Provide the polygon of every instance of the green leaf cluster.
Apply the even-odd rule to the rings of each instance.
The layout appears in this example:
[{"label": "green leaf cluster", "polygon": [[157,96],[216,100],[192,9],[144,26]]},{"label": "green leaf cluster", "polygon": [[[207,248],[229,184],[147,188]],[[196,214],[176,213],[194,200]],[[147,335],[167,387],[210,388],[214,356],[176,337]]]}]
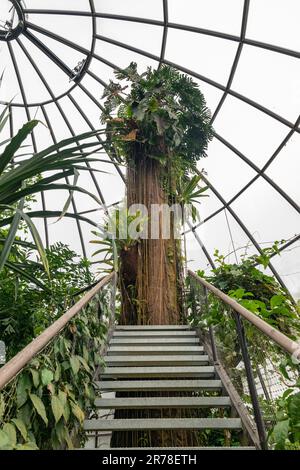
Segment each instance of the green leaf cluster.
[{"label": "green leaf cluster", "polygon": [[82,429],[83,422],[87,413],[91,413],[95,411],[96,388],[94,379],[97,368],[103,363],[99,353],[107,332],[107,327],[98,316],[103,311],[107,316],[108,308],[108,293],[104,291],[87,306],[44,351],[34,358],[15,380],[4,388],[0,394],[0,450],[25,449],[71,449],[85,439]]}]

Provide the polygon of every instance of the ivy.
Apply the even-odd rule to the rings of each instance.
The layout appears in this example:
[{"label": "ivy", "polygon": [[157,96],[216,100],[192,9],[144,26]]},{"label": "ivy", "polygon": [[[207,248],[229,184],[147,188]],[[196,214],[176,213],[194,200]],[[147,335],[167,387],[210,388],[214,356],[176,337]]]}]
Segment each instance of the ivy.
[{"label": "ivy", "polygon": [[95,408],[96,387],[94,379],[98,366],[102,363],[99,353],[107,332],[107,326],[99,321],[99,309],[107,312],[108,301],[106,291],[98,299],[94,299],[75,319],[70,322],[63,332],[18,375],[14,381],[2,390],[0,397],[0,449],[52,449],[73,448],[74,444],[84,440],[82,426],[86,412],[93,412]]}]

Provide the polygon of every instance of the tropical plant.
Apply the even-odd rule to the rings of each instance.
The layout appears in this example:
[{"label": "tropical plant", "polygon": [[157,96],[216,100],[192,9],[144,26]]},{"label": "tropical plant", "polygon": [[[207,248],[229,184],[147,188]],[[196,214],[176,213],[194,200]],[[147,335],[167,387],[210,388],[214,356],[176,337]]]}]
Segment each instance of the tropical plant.
[{"label": "tropical plant", "polygon": [[[32,219],[32,215],[44,218],[70,216],[67,212],[75,191],[86,194],[101,204],[100,200],[93,194],[77,185],[79,171],[87,170],[86,162],[101,161],[95,155],[102,146],[97,139],[102,131],[89,132],[62,141],[23,160],[24,143],[38,124],[38,121],[34,120],[25,124],[13,138],[0,143],[0,148],[6,146],[0,156],[0,227],[8,227],[8,230],[1,242],[0,265],[0,272],[6,265],[19,275],[23,273],[22,268],[13,261],[9,261],[9,256],[22,220],[26,223],[31,233],[35,246],[39,253],[40,258],[46,272],[50,275],[48,263],[41,237]],[[35,195],[52,190],[69,190],[69,197],[60,212],[40,211],[34,213],[26,210],[26,202]],[[0,131],[3,129],[8,119],[8,108],[5,108],[0,117]],[[63,183],[59,180],[73,176],[73,184]],[[82,217],[72,214],[72,217],[80,218]]]},{"label": "tropical plant", "polygon": [[[217,267],[213,269],[211,275],[205,276],[209,282],[236,300],[247,309],[263,318],[267,322],[276,327],[280,330],[293,337],[296,331],[300,331],[299,322],[299,315],[298,310],[287,292],[282,288],[274,277],[266,274],[264,271],[268,266],[271,256],[279,253],[279,246],[286,242],[283,240],[279,242],[275,242],[272,246],[262,249],[261,254],[249,256],[243,255],[240,264],[235,263],[231,264],[226,261],[226,257],[220,254],[218,249],[215,252],[215,260]],[[198,274],[204,275],[203,271]]]},{"label": "tropical plant", "polygon": [[82,428],[85,412],[93,412],[95,408],[94,402],[96,395],[95,373],[102,361],[99,351],[106,335],[107,328],[99,316],[100,311],[105,315],[109,315],[107,294],[104,292],[101,297],[92,302],[74,319],[70,322],[63,332],[48,345],[46,349],[33,359],[19,375],[0,392],[0,450],[52,449],[72,449],[84,442],[85,438]]},{"label": "tropical plant", "polygon": [[276,450],[300,450],[300,381],[298,380],[294,387],[291,387],[286,390],[281,397],[277,399],[276,423],[270,434],[270,442]]},{"label": "tropical plant", "polygon": [[[90,263],[85,259],[80,257],[67,246],[61,243],[57,243],[45,250],[51,274],[50,279],[40,263],[36,262],[31,259],[35,249],[33,244],[31,248],[27,244],[17,239],[11,251],[10,258],[14,257],[15,262],[26,272],[26,277],[10,271],[9,267],[5,267],[0,274],[1,293],[0,298],[0,337],[6,344],[7,359],[11,358],[46,328],[71,306],[74,300],[74,294],[93,283],[94,277],[90,270]],[[32,277],[37,281],[38,285],[31,282]]]},{"label": "tropical plant", "polygon": [[[105,109],[102,115],[102,122],[106,124],[106,149],[114,160],[127,166],[127,175],[126,184],[128,209],[135,204],[142,204],[150,214],[152,205],[172,204],[177,203],[183,206],[201,196],[206,188],[197,188],[200,179],[196,171],[196,162],[206,155],[207,144],[212,137],[212,129],[210,123],[210,114],[206,106],[204,97],[197,85],[191,78],[180,73],[171,67],[163,66],[156,70],[149,68],[142,74],[138,74],[136,63],[132,63],[125,69],[115,73],[119,83],[110,81],[104,92]],[[172,229],[170,239],[163,239],[161,234],[158,239],[143,239],[121,255],[121,263],[126,269],[123,277],[129,281],[124,283],[122,322],[147,323],[168,323],[179,322],[182,309],[180,243],[174,236]],[[174,229],[174,218],[170,216],[170,226]],[[195,207],[191,214],[196,217]]]}]

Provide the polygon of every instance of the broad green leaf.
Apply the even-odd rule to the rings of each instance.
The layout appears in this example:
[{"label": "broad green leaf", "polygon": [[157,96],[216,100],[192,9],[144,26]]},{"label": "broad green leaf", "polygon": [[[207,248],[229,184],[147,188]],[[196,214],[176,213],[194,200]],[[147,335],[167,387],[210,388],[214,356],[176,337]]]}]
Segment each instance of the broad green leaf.
[{"label": "broad green leaf", "polygon": [[88,373],[90,371],[90,367],[89,366],[83,357],[79,356],[77,356],[79,360],[82,364]]},{"label": "broad green leaf", "polygon": [[294,424],[295,425],[299,425],[300,427],[300,393],[296,393],[298,394],[293,395],[290,397],[288,405],[289,413],[291,420],[293,420]]},{"label": "broad green leaf", "polygon": [[66,402],[63,408],[63,416],[66,423],[69,421],[70,415],[70,407],[68,402],[66,400]]},{"label": "broad green leaf", "polygon": [[3,429],[2,429],[9,438],[9,441],[12,446],[15,447],[17,442],[16,430],[14,425],[10,423],[6,423],[5,425],[4,423]]},{"label": "broad green leaf", "polygon": [[31,390],[32,384],[31,380],[28,374],[25,372],[20,375],[18,379],[17,390],[17,404],[18,408],[20,408],[26,403],[28,396],[28,392]]},{"label": "broad green leaf", "polygon": [[14,216],[5,242],[1,252],[0,259],[0,272],[1,272],[5,265],[5,264],[9,257],[11,250],[12,246],[14,242],[21,218],[21,215],[19,211],[22,211],[24,206],[25,200],[23,199],[19,202],[18,209],[18,210]]},{"label": "broad green leaf", "polygon": [[16,446],[16,450],[25,450],[23,451],[30,450],[39,450],[39,449],[36,444],[36,443],[29,441],[31,442],[27,442],[24,444],[20,444]]},{"label": "broad green leaf", "polygon": [[30,369],[30,371],[32,375],[33,383],[36,389],[38,387],[40,382],[39,377],[39,372],[35,369]]},{"label": "broad green leaf", "polygon": [[55,432],[58,439],[60,443],[61,444],[62,444],[66,441],[67,433],[67,429],[62,421],[58,423],[57,423],[55,427]]},{"label": "broad green leaf", "polygon": [[81,424],[82,424],[85,418],[85,415],[81,408],[80,409],[79,405],[74,403],[75,402],[70,402],[71,406],[71,408],[73,415],[77,418],[80,423]]},{"label": "broad green leaf", "polygon": [[48,425],[48,419],[46,414],[46,410],[44,405],[42,401],[37,395],[33,394],[29,394],[31,400],[37,412],[43,420],[46,425]]},{"label": "broad green leaf", "polygon": [[31,133],[38,123],[35,119],[25,124],[19,131],[16,136],[11,139],[10,143],[9,143],[0,157],[0,174],[3,172],[14,156],[16,152],[21,146],[22,144]]},{"label": "broad green leaf", "polygon": [[55,382],[59,382],[61,377],[61,367],[59,363],[57,363],[54,375],[54,378]]},{"label": "broad green leaf", "polygon": [[6,406],[4,397],[1,393],[0,395],[0,422],[2,422],[5,410],[5,409]]},{"label": "broad green leaf", "polygon": [[64,409],[61,401],[58,396],[53,395],[51,398],[51,406],[55,421],[57,424],[63,414]]},{"label": "broad green leaf", "polygon": [[24,440],[28,439],[27,438],[27,431],[25,423],[20,419],[18,418],[13,418],[12,421],[21,434]]},{"label": "broad green leaf", "polygon": [[78,375],[77,374],[80,368],[80,362],[77,356],[71,356],[70,360],[70,364],[74,375]]},{"label": "broad green leaf", "polygon": [[53,381],[54,377],[54,375],[52,371],[48,369],[44,368],[41,372],[41,377],[42,383],[45,387],[46,386]]},{"label": "broad green leaf", "polygon": [[0,448],[1,450],[10,449],[12,448],[10,441],[10,439],[8,435],[2,430],[0,430]]},{"label": "broad green leaf", "polygon": [[288,437],[289,429],[289,424],[290,422],[288,418],[287,420],[281,421],[280,421],[276,424],[272,433],[272,437],[275,443],[277,448],[283,449],[284,447],[285,442]]},{"label": "broad green leaf", "polygon": [[34,223],[33,222],[29,216],[22,210],[17,209],[23,219],[27,224],[30,230],[32,236],[36,245],[37,249],[39,253],[46,272],[47,273],[49,278],[50,278],[50,273],[48,261],[46,253],[44,248],[43,243]]}]

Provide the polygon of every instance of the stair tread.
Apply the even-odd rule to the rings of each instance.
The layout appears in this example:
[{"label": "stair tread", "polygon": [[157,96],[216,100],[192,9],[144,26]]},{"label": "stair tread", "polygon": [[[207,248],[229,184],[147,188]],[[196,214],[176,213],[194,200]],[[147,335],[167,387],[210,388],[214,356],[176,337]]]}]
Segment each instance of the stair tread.
[{"label": "stair tread", "polygon": [[167,364],[171,366],[172,365],[193,365],[207,363],[209,362],[208,356],[199,354],[197,355],[142,355],[138,356],[124,355],[116,356],[112,355],[106,356],[103,359],[107,365],[117,365],[121,366],[126,365],[135,365],[139,366],[142,365],[163,365]]},{"label": "stair tread", "polygon": [[190,330],[192,326],[188,325],[118,325],[115,327],[115,331],[129,331],[134,330],[132,331],[139,330]]},{"label": "stair tread", "polygon": [[157,344],[164,345],[168,344],[169,345],[186,344],[188,345],[197,344],[201,343],[198,337],[183,337],[185,338],[179,337],[171,338],[167,337],[163,338],[155,337],[147,338],[149,337],[142,337],[114,337],[110,340],[109,345],[129,345],[136,346],[140,344],[157,345]]},{"label": "stair tread", "polygon": [[109,399],[103,398],[98,398],[95,402],[96,406],[102,409],[138,409],[161,408],[199,408],[203,407],[207,408],[220,407],[227,407],[231,405],[230,397],[133,397],[131,398],[113,398]]},{"label": "stair tread", "polygon": [[174,418],[146,419],[102,419],[84,420],[84,428],[86,431],[91,430],[107,431],[126,430],[153,430],[176,429],[241,429],[241,420],[238,418]]},{"label": "stair tread", "polygon": [[194,337],[196,336],[196,332],[192,330],[180,330],[168,331],[170,330],[162,331],[163,330],[157,331],[156,330],[150,331],[152,330],[145,331],[141,330],[137,331],[129,331],[115,330],[113,333],[113,338],[120,337],[132,337],[136,336],[141,337],[139,336],[148,337],[162,337],[160,338],[169,337]]},{"label": "stair tread", "polygon": [[108,348],[107,353],[109,355],[116,355],[121,353],[132,354],[132,355],[137,353],[158,354],[162,353],[167,354],[177,353],[184,354],[188,355],[192,353],[202,353],[204,350],[203,346],[166,346],[158,345],[146,346],[148,345],[142,346],[120,346],[112,345]]},{"label": "stair tread", "polygon": [[186,377],[193,376],[193,377],[209,375],[209,376],[215,373],[215,370],[213,366],[186,366],[182,367],[178,366],[163,366],[159,367],[155,366],[150,366],[146,367],[106,367],[104,371],[101,375],[101,377],[110,376],[130,376],[134,377],[145,376],[153,377],[162,376],[176,376],[174,377],[181,376]]},{"label": "stair tread", "polygon": [[193,379],[183,380],[132,380],[128,381],[124,380],[105,381],[100,381],[96,382],[96,383],[100,390],[117,390],[115,391],[137,390],[152,391],[159,390],[190,391],[194,391],[199,389],[204,390],[218,390],[222,388],[222,384],[221,380],[191,380]]}]

